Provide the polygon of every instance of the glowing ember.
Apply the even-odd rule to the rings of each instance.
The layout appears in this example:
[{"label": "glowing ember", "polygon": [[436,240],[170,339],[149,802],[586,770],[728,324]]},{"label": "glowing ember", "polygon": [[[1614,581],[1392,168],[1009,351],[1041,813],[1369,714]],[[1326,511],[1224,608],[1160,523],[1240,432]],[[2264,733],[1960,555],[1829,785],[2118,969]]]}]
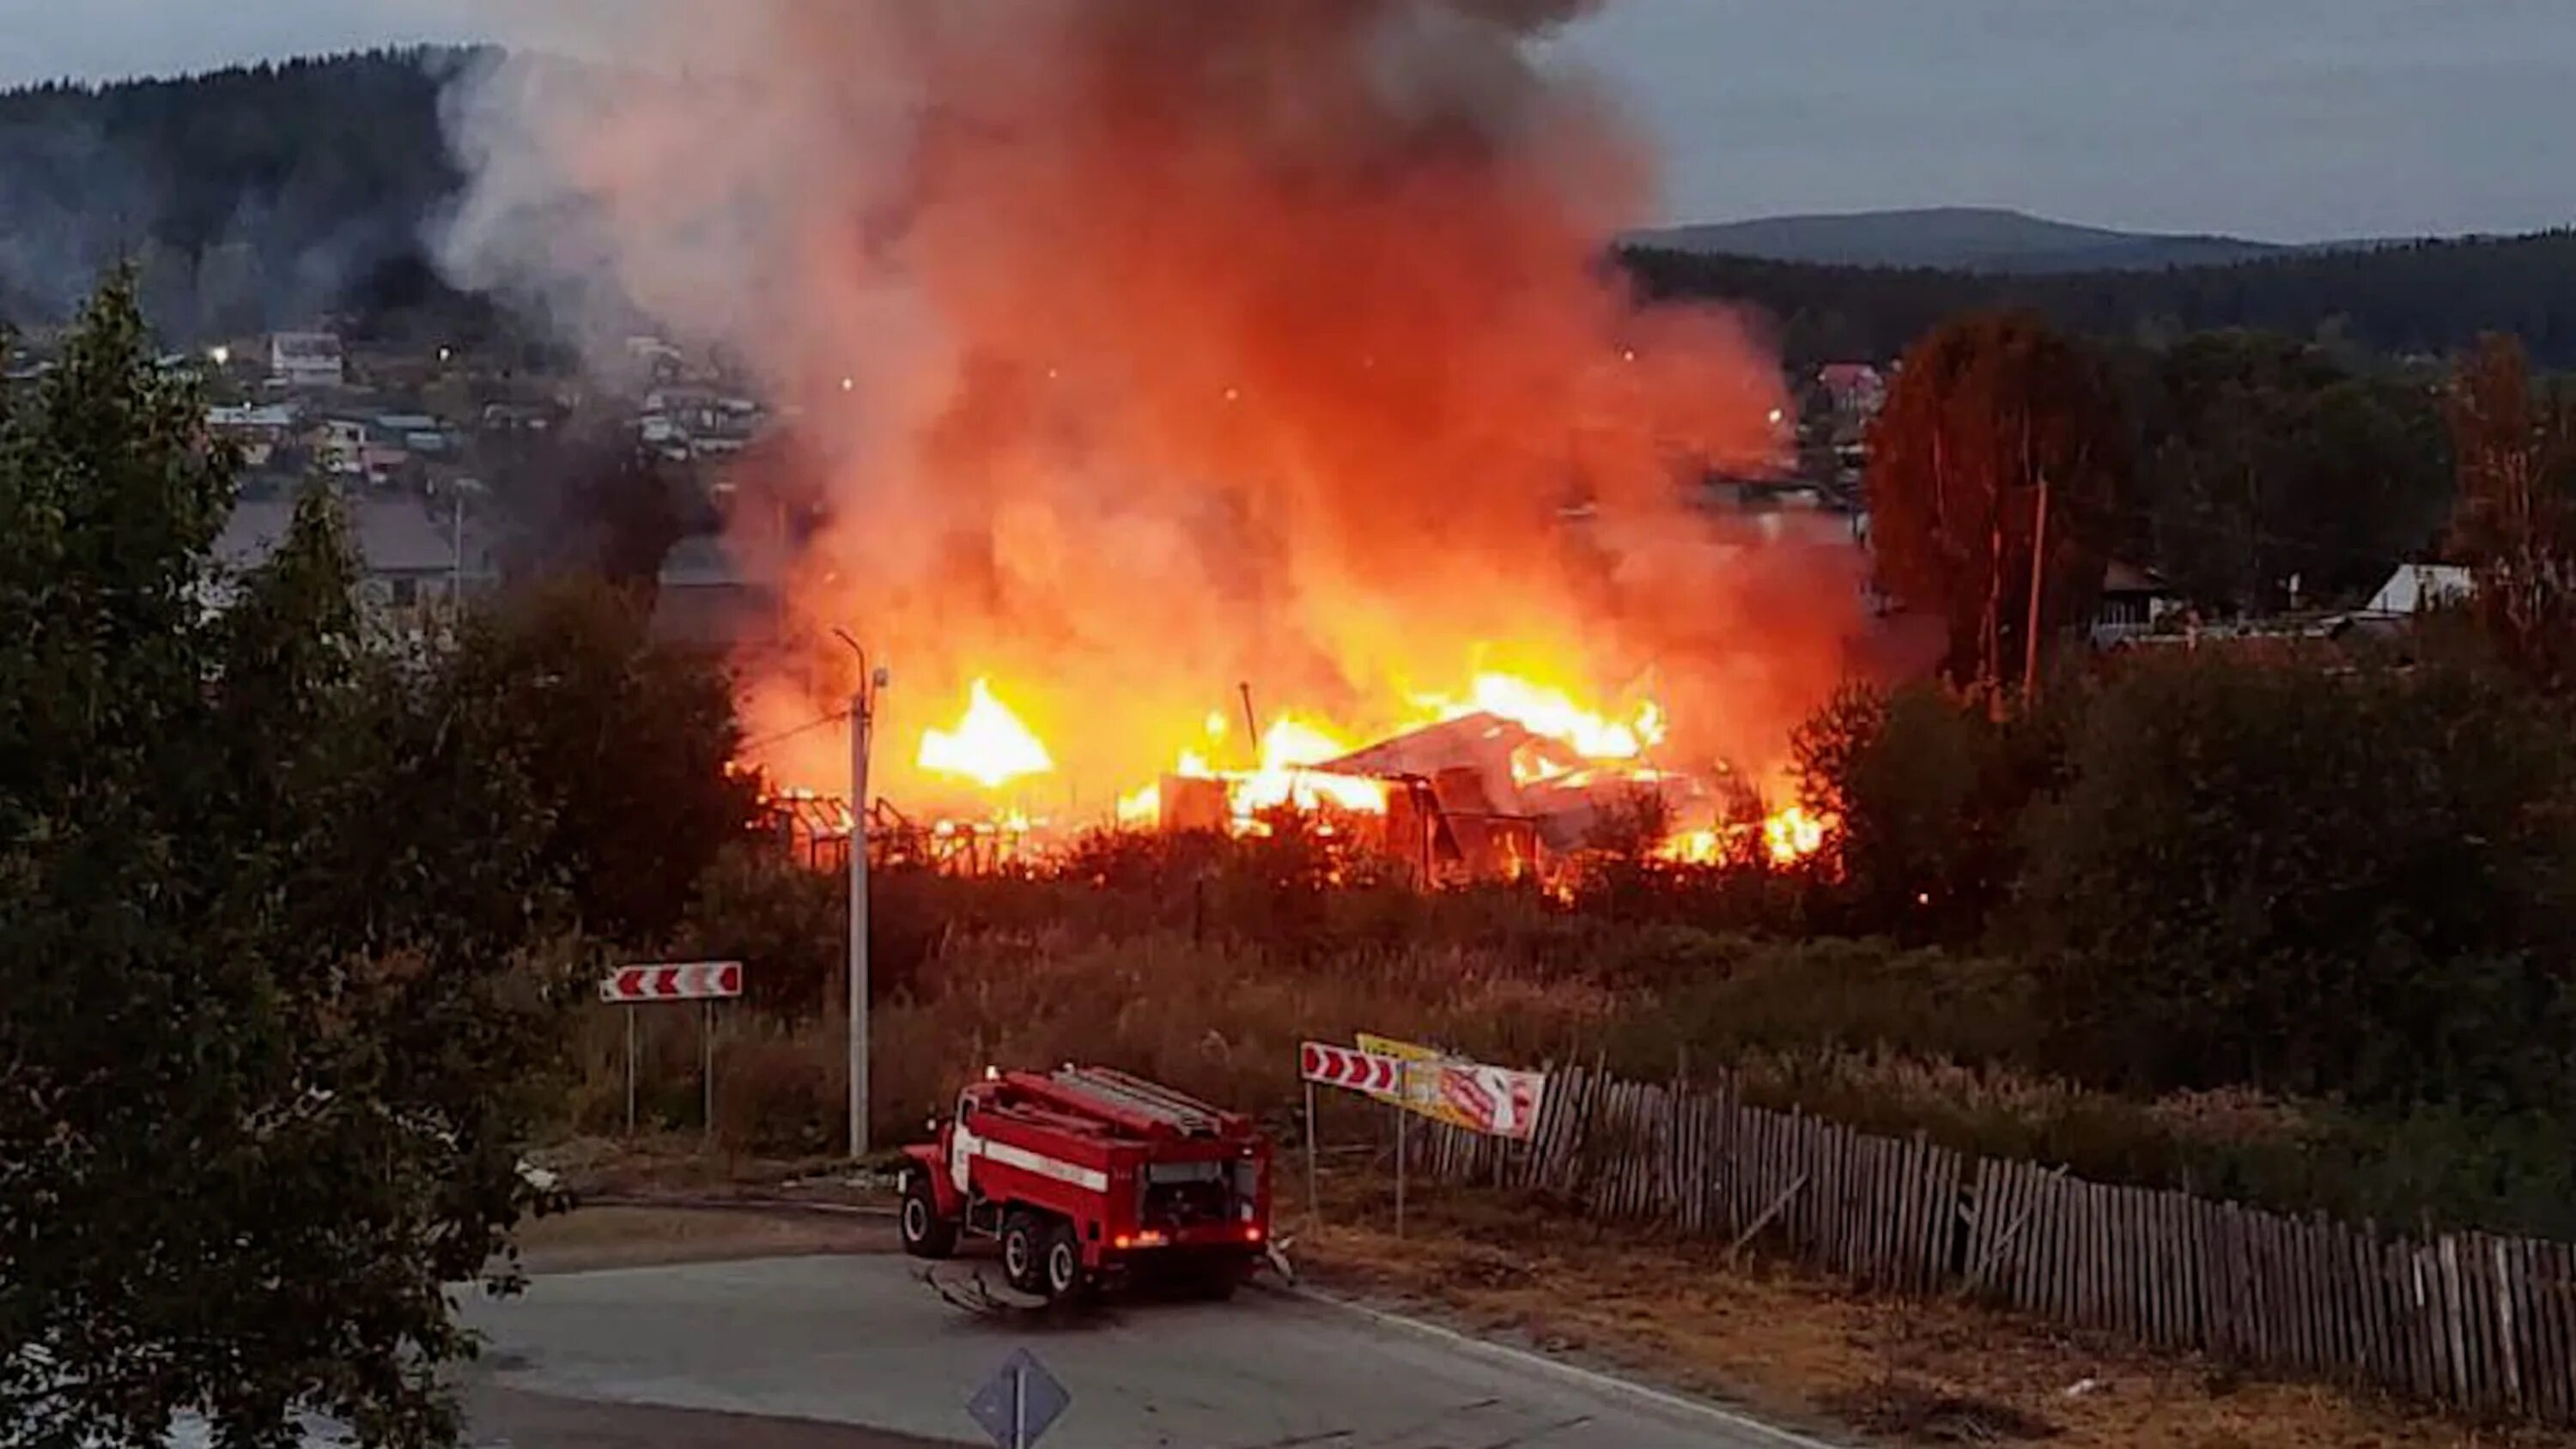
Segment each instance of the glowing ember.
[{"label": "glowing ember", "polygon": [[1053,772],[1054,762],[1044,743],[993,695],[987,680],[977,679],[970,688],[970,705],[954,730],[931,729],[924,734],[915,763],[926,772],[971,780],[990,791],[1020,779]]}]

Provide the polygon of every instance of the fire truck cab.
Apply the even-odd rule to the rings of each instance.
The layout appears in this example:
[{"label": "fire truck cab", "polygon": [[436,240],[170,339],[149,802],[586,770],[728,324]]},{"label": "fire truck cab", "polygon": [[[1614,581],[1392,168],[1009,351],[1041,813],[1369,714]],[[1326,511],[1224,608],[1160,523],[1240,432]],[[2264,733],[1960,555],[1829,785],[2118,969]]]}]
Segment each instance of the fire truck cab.
[{"label": "fire truck cab", "polygon": [[1052,1073],[994,1073],[960,1091],[952,1117],[935,1125],[935,1141],[906,1147],[900,1227],[906,1252],[929,1258],[947,1257],[963,1236],[995,1239],[1010,1286],[1054,1300],[1076,1297],[1095,1286],[1143,1276],[1177,1280],[1212,1296],[1227,1296],[1265,1255],[1270,1229],[1272,1148],[1248,1118],[1114,1069],[1068,1065]]}]

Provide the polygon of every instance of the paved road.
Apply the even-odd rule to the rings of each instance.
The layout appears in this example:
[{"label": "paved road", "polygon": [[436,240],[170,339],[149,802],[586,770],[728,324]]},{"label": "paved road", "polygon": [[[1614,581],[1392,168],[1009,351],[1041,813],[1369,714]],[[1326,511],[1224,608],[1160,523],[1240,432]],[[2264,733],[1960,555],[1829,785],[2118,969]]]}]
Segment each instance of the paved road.
[{"label": "paved road", "polygon": [[978,1441],[964,1401],[1015,1347],[1030,1347],[1073,1391],[1075,1404],[1045,1441],[1046,1449],[1283,1449],[1292,1444],[1347,1449],[1778,1449],[1792,1441],[1530,1359],[1381,1324],[1334,1306],[1251,1291],[1229,1304],[1143,1304],[1109,1310],[1075,1328],[990,1321],[947,1307],[914,1277],[917,1264],[886,1254],[624,1269],[537,1278],[521,1300],[473,1303],[468,1316],[493,1337],[484,1392],[871,1427],[938,1440]]}]

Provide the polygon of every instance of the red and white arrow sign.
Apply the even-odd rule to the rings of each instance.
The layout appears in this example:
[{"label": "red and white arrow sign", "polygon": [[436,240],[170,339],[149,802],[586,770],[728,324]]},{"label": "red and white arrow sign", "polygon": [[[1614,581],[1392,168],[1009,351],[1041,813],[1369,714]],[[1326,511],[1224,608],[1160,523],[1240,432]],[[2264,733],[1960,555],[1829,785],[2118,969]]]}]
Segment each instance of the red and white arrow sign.
[{"label": "red and white arrow sign", "polygon": [[619,967],[601,981],[600,992],[602,1001],[617,1004],[736,998],[742,994],[742,964],[736,961],[714,962],[638,964]]},{"label": "red and white arrow sign", "polygon": [[1397,1058],[1382,1056],[1336,1045],[1307,1041],[1300,1046],[1300,1068],[1302,1080],[1369,1093],[1392,1093],[1399,1089],[1406,1064]]}]

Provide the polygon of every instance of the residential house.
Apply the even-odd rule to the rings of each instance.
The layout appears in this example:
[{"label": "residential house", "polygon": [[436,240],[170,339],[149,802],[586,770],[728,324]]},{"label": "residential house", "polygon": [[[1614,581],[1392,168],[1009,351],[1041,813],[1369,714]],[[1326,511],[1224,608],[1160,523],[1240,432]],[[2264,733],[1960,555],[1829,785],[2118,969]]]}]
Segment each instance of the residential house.
[{"label": "residential house", "polygon": [[2464,601],[2475,592],[2475,577],[2467,567],[2442,564],[2402,564],[2363,608],[2366,614],[2413,616],[2445,604]]},{"label": "residential house", "polygon": [[208,433],[233,443],[247,466],[253,469],[267,468],[278,449],[294,439],[298,421],[296,409],[286,404],[247,405],[210,407],[203,418]]},{"label": "residential house", "polygon": [[661,567],[651,629],[656,638],[672,643],[736,654],[777,642],[779,631],[779,569],[770,566],[763,549],[745,539],[700,534],[678,542]]},{"label": "residential house", "polygon": [[1888,385],[1885,375],[1875,366],[1865,363],[1834,363],[1823,366],[1818,372],[1818,384],[1838,424],[1855,429],[1864,425],[1881,411],[1887,399]]},{"label": "residential house", "polygon": [[547,432],[561,414],[561,409],[541,404],[497,401],[486,404],[481,413],[481,430],[488,434]]},{"label": "residential house", "polygon": [[2102,566],[2102,594],[2094,608],[2094,631],[2139,631],[2156,626],[2182,606],[2182,595],[2164,580],[2164,574],[2115,559]]},{"label": "residential house", "polygon": [[2153,570],[2114,559],[2105,565],[2091,632],[2096,644],[2108,644],[2154,631],[2184,607],[2184,598]]},{"label": "residential house", "polygon": [[639,438],[674,463],[713,457],[729,457],[742,451],[759,433],[765,422],[765,413],[757,401],[704,388],[675,386],[655,389],[644,397],[638,423]]},{"label": "residential house", "polygon": [[337,388],[347,385],[345,353],[341,340],[334,334],[319,332],[281,332],[270,338],[270,380],[292,388]]},{"label": "residential house", "polygon": [[[444,607],[461,592],[471,594],[497,576],[489,532],[475,524],[461,507],[435,508],[417,497],[361,497],[347,499],[350,540],[360,566],[360,600],[378,617],[398,623]],[[246,499],[237,504],[214,546],[218,565],[236,573],[264,563],[287,534],[296,508],[293,499]],[[220,587],[209,601],[220,605],[230,592]]]},{"label": "residential house", "polygon": [[372,440],[367,420],[358,416],[342,414],[319,416],[308,425],[303,441],[316,467],[328,475],[343,478],[359,478],[367,473],[367,451]]},{"label": "residential house", "polygon": [[372,420],[378,441],[401,447],[413,454],[434,454],[447,452],[452,442],[441,420],[427,414],[409,413],[385,413]]}]

